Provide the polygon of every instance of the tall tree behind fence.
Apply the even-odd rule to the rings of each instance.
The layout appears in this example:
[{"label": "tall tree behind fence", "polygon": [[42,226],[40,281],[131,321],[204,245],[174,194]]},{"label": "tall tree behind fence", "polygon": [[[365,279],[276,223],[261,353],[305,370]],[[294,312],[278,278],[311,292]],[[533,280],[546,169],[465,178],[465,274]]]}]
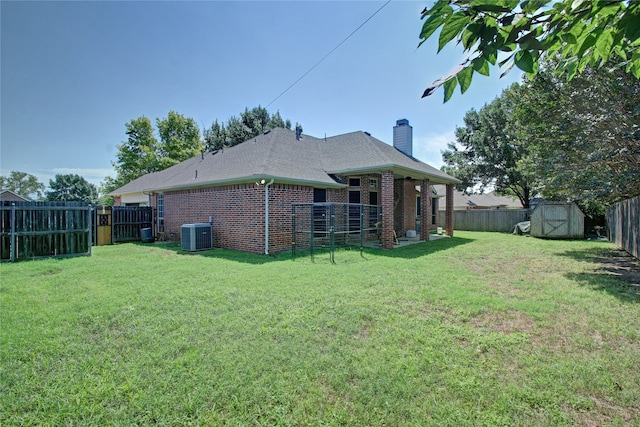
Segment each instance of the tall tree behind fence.
[{"label": "tall tree behind fence", "polygon": [[622,201],[607,207],[607,228],[609,240],[635,257],[640,258],[639,254],[640,238],[640,196],[634,198]]},{"label": "tall tree behind fence", "polygon": [[0,261],[13,261],[45,257],[63,257],[85,255],[90,255],[92,239],[91,207],[83,203],[61,202],[0,202]]},{"label": "tall tree behind fence", "polygon": [[[471,209],[469,210],[458,210],[454,211],[454,227],[456,230],[473,231],[498,232],[513,232],[514,228],[517,223],[529,220],[531,212],[527,209]],[[439,215],[439,227],[446,227],[445,220],[445,214]]]}]

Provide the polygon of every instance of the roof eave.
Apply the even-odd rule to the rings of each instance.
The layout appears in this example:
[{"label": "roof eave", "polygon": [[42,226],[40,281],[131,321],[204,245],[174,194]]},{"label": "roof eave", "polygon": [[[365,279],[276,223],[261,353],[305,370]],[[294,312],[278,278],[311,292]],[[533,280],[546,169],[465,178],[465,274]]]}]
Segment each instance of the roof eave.
[{"label": "roof eave", "polygon": [[[258,183],[262,180],[269,181],[273,179],[275,183],[298,185],[306,185],[327,188],[346,188],[347,184],[333,183],[324,181],[308,180],[304,180],[286,177],[260,174],[256,174],[248,176],[219,180],[213,180],[179,185],[151,187],[135,192],[164,192],[218,186],[250,183],[254,182]],[[128,193],[119,193],[122,194],[130,194]]]},{"label": "roof eave", "polygon": [[462,182],[454,177],[447,178],[425,172],[420,170],[409,168],[395,164],[386,164],[371,167],[353,168],[327,171],[327,173],[339,175],[351,174],[374,173],[380,173],[386,170],[390,170],[396,173],[407,176],[425,177],[431,180],[431,184],[457,184]]}]

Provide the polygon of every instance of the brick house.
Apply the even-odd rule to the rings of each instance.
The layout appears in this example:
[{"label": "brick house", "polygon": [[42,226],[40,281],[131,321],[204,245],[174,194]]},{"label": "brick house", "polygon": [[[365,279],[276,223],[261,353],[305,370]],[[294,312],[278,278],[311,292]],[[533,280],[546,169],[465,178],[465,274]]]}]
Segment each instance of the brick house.
[{"label": "brick house", "polygon": [[[417,217],[432,219],[432,188],[433,184],[444,184],[447,189],[447,234],[453,234],[453,186],[458,180],[412,157],[411,152],[412,129],[407,120],[399,120],[394,130],[394,146],[389,145],[361,131],[325,138],[316,138],[279,127],[235,146],[192,158],[162,171],[145,175],[110,193],[117,205],[150,205],[157,209],[159,230],[169,239],[179,239],[181,224],[212,222],[214,246],[256,253],[280,252],[291,248],[292,203],[357,203],[382,206],[381,246],[391,250],[395,231],[399,237],[409,230],[415,230]],[[420,239],[429,240],[429,228],[436,226],[436,222],[426,221],[420,229]],[[416,185],[421,187],[419,202],[416,196]]]}]

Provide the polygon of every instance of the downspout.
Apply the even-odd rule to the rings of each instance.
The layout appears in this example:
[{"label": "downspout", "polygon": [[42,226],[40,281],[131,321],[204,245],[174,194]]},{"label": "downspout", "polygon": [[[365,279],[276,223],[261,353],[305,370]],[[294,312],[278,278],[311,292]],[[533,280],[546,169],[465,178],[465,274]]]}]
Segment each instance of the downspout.
[{"label": "downspout", "polygon": [[265,249],[264,251],[265,255],[269,255],[269,186],[274,183],[273,177],[270,182],[264,184],[265,192]]}]

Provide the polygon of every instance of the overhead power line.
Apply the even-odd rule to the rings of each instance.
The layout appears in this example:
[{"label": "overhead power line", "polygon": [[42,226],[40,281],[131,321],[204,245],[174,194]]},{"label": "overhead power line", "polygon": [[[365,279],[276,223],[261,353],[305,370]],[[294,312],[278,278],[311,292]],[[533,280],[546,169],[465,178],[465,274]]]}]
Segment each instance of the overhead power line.
[{"label": "overhead power line", "polygon": [[386,6],[392,1],[388,0],[378,9],[371,15],[352,32],[344,39],[339,43],[329,52],[310,68],[295,81],[283,91],[266,106],[267,109],[270,106],[275,102],[299,82],[305,77],[343,44],[349,39],[369,21],[377,14]]}]

